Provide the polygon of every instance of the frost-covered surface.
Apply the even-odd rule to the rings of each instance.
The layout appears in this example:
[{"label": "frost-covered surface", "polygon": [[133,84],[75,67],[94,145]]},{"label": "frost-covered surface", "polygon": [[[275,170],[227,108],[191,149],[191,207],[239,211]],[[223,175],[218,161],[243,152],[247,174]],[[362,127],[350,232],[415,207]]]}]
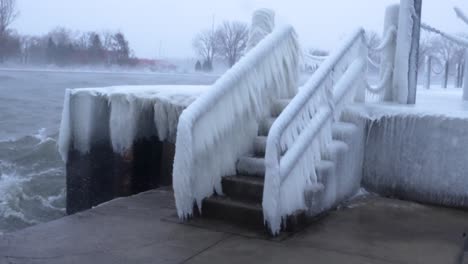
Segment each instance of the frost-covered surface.
[{"label": "frost-covered surface", "polygon": [[96,142],[110,139],[114,150],[118,153],[122,153],[129,149],[135,140],[155,136],[162,140],[174,142],[179,117],[183,110],[195,100],[199,95],[208,90],[210,86],[189,86],[167,85],[158,85],[156,86],[120,86],[101,88],[71,89],[66,91],[58,144],[60,153],[64,161],[66,161],[69,149],[72,148],[79,151],[83,154],[89,152],[91,145]]},{"label": "frost-covered surface", "polygon": [[209,92],[204,94],[184,111],[180,117],[177,134],[173,179],[173,183],[178,214],[182,218],[191,217],[195,201],[201,209],[201,203],[203,199],[212,195],[214,191],[221,194],[221,177],[235,174],[235,165],[238,158],[251,150],[258,127],[257,122],[269,112],[273,100],[280,98],[290,98],[296,93],[297,89],[298,70],[300,49],[295,32],[292,27],[288,26],[276,29],[251,50],[230,70],[217,81]]},{"label": "frost-covered surface", "polygon": [[365,148],[365,164],[363,184],[372,191],[385,195],[427,203],[468,208],[468,157],[467,153],[468,139],[468,103],[461,100],[461,89],[435,90],[426,90],[420,89],[418,93],[418,100],[416,106],[389,105],[369,105],[356,107],[353,109],[368,121],[368,136]]},{"label": "frost-covered surface", "polygon": [[332,55],[327,58],[308,82],[304,85],[282,113],[272,127],[268,136],[265,160],[266,170],[263,200],[263,209],[265,220],[273,234],[277,234],[280,230],[284,218],[298,211],[307,209],[304,193],[306,189],[310,189],[318,185],[314,162],[320,160],[321,156],[326,150],[332,138],[331,127],[334,118],[339,118],[343,108],[350,101],[364,101],[364,84],[367,56],[367,48],[364,37],[364,31],[360,28],[350,36]]},{"label": "frost-covered surface", "polygon": [[419,85],[417,93],[417,103],[414,105],[403,105],[392,103],[366,103],[366,105],[356,106],[356,110],[360,111],[362,115],[364,115],[370,119],[378,119],[382,117],[391,115],[408,114],[422,116],[432,115],[433,116],[442,116],[448,118],[468,118],[468,102],[462,100],[462,89],[456,88],[441,89],[441,88],[435,85],[428,90]]}]

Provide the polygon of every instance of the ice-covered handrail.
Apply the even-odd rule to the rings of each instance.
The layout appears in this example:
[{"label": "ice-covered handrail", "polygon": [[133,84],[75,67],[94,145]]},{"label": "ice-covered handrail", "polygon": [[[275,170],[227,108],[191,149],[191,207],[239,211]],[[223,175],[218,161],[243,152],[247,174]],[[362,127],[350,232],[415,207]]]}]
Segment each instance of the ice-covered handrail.
[{"label": "ice-covered handrail", "polygon": [[462,20],[465,24],[468,24],[468,18],[465,14],[460,8],[456,7],[454,7],[454,10],[458,18]]},{"label": "ice-covered handrail", "polygon": [[275,98],[291,98],[297,91],[297,83],[300,49],[295,31],[291,26],[276,29],[262,40],[213,85],[212,89],[200,97],[182,113],[179,122],[177,134],[173,178],[173,182],[176,204],[179,217],[186,218],[191,216],[195,201],[201,210],[201,201],[215,193],[222,194],[221,177],[235,173],[235,165],[238,158],[249,151],[257,133],[258,120],[269,112],[271,104]]},{"label": "ice-covered handrail", "polygon": [[[367,79],[365,85],[367,90],[370,94],[377,95],[379,100],[384,99],[384,95],[390,84],[392,80],[394,67],[393,62],[389,61],[385,61],[384,63],[377,64],[368,56],[368,61],[375,67],[379,69],[380,67],[380,79],[376,85],[371,85]],[[368,46],[368,48],[376,52],[385,52],[385,50],[390,49],[396,45],[397,30],[396,26],[390,26],[385,31],[383,39],[379,45],[375,48]]]},{"label": "ice-covered handrail", "polygon": [[[315,172],[314,160],[319,159],[322,152],[331,140],[331,125],[333,118],[340,114],[340,110],[346,105],[344,99],[360,101],[364,101],[364,84],[356,85],[356,81],[364,79],[367,56],[367,47],[363,29],[358,29],[333,53],[324,61],[315,73],[299,91],[275,122],[270,130],[267,141],[265,161],[266,168],[265,183],[263,198],[263,209],[265,220],[273,234],[277,234],[280,230],[283,218],[305,208],[304,192],[306,188],[310,187],[317,183]],[[358,85],[360,89],[352,96],[347,93],[355,90]]]},{"label": "ice-covered handrail", "polygon": [[383,39],[380,44],[376,47],[375,48],[368,45],[368,48],[371,50],[379,52],[384,50],[386,48],[395,40],[397,33],[397,28],[394,26],[392,26],[386,31]]},{"label": "ice-covered handrail", "polygon": [[421,23],[421,28],[425,30],[433,33],[438,34],[462,46],[468,46],[468,39],[465,39],[465,38],[452,35],[453,34],[446,33],[427,24],[423,23]]},{"label": "ice-covered handrail", "polygon": [[385,70],[385,71],[382,78],[379,82],[378,84],[374,85],[369,84],[368,80],[367,82],[366,80],[366,88],[370,93],[378,95],[381,95],[384,90],[386,86],[385,86],[391,79],[393,77],[391,68],[387,67]]},{"label": "ice-covered handrail", "polygon": [[310,60],[318,62],[322,62],[327,59],[328,56],[318,56],[309,54],[305,54],[305,58]]}]

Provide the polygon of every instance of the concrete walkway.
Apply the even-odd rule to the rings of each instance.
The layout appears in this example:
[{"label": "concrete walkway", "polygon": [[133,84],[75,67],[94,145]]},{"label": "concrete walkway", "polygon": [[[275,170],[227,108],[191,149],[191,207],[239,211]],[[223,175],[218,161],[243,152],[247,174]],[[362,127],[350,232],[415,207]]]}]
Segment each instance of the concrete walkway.
[{"label": "concrete walkway", "polygon": [[307,229],[282,241],[262,239],[262,235],[244,236],[231,231],[222,232],[223,227],[215,231],[167,220],[174,219],[175,210],[172,192],[163,190],[156,190],[129,198],[116,200],[89,211],[10,234],[0,235],[0,263],[162,263],[339,263],[445,263],[461,263],[457,260],[463,253],[463,244],[462,233],[468,230],[468,212],[420,205],[413,203],[374,197],[361,198],[319,220]]}]

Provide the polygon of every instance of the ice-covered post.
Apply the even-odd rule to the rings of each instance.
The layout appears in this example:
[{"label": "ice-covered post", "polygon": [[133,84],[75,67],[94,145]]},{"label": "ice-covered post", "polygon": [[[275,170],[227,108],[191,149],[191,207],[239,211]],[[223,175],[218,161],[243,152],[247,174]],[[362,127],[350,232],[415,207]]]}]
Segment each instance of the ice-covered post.
[{"label": "ice-covered post", "polygon": [[426,64],[425,69],[425,80],[424,85],[425,89],[430,89],[431,81],[432,63],[432,58],[429,54],[427,57],[426,55],[426,61],[425,59]]},{"label": "ice-covered post", "polygon": [[449,64],[448,60],[447,60],[444,65],[444,78],[442,84],[442,88],[447,89],[448,84],[449,72]]},{"label": "ice-covered post", "polygon": [[460,88],[462,87],[463,79],[464,67],[462,61],[460,61],[457,65],[457,73],[456,84],[456,88]]},{"label": "ice-covered post", "polygon": [[395,63],[395,68],[393,86],[394,100],[402,104],[415,104],[416,100],[417,79],[420,33],[421,20],[422,0],[401,0],[399,13],[399,17]]},{"label": "ice-covered post", "polygon": [[249,38],[247,44],[247,52],[254,47],[266,36],[272,32],[275,26],[275,13],[273,10],[262,8],[264,9],[259,9],[254,12],[252,20],[252,23],[249,34]]},{"label": "ice-covered post", "polygon": [[[390,45],[387,46],[382,52],[381,63],[385,66],[380,68],[381,71],[380,76],[383,77],[387,69],[394,69],[395,64],[396,44],[396,36]],[[384,36],[392,28],[398,29],[399,8],[399,4],[395,4],[387,7],[385,14],[384,31]],[[389,78],[391,79],[385,84],[384,93],[384,101],[393,101],[394,96],[392,86],[393,88],[393,78]]]},{"label": "ice-covered post", "polygon": [[468,50],[466,50],[465,53],[464,71],[463,82],[463,100],[464,100],[468,101],[468,69],[467,65],[468,61]]},{"label": "ice-covered post", "polygon": [[460,72],[459,81],[458,88],[462,88],[463,87],[463,83],[465,72],[465,63],[462,61],[460,64]]}]

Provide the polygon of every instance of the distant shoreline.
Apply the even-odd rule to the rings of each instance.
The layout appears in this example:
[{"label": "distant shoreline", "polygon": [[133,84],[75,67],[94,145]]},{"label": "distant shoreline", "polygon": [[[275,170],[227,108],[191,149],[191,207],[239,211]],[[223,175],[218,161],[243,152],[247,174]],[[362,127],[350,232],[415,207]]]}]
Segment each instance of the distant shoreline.
[{"label": "distant shoreline", "polygon": [[0,67],[0,71],[17,72],[33,72],[68,73],[93,74],[123,74],[146,75],[153,75],[176,76],[204,76],[217,77],[221,74],[197,73],[192,73],[162,72],[140,71],[111,70],[95,69],[97,70],[87,69],[71,69],[49,68],[30,68],[8,67]]}]

